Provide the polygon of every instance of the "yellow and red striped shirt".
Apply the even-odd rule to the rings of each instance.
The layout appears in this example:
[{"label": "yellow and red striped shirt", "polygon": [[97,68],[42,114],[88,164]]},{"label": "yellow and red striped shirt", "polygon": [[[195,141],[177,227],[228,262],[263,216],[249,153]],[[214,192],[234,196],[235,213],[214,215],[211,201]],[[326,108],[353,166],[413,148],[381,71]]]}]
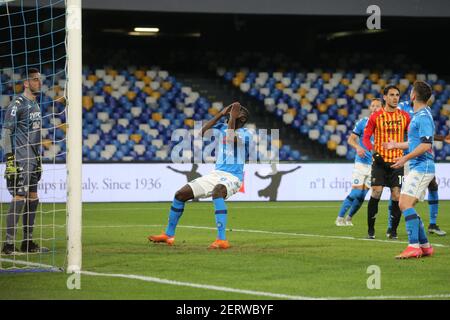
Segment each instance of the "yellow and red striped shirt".
[{"label": "yellow and red striped shirt", "polygon": [[[398,142],[404,142],[406,133],[411,119],[408,113],[397,108],[394,112],[388,112],[384,109],[381,110],[371,115],[364,131],[363,143],[369,151],[373,149],[381,155],[385,162],[394,162],[395,159],[403,156],[403,150],[397,149],[388,150],[383,148],[382,144],[391,140]],[[374,147],[370,141],[370,137],[374,134]]]}]

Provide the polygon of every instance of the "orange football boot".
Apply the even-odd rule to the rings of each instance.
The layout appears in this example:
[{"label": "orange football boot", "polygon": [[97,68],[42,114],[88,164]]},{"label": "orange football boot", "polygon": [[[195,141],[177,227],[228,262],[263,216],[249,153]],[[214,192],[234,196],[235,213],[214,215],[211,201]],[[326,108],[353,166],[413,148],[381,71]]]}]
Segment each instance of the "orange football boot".
[{"label": "orange football boot", "polygon": [[395,257],[397,259],[419,258],[422,256],[422,250],[421,248],[417,248],[410,246],[408,246],[403,252]]},{"label": "orange football boot", "polygon": [[209,249],[227,249],[231,246],[230,245],[228,241],[229,240],[224,240],[216,239],[209,247]]},{"label": "orange football boot", "polygon": [[422,247],[421,250],[422,248],[422,255],[423,257],[428,256],[432,256],[434,252],[434,250],[432,246],[431,246],[427,248]]},{"label": "orange football boot", "polygon": [[169,236],[164,233],[163,233],[159,235],[153,235],[148,236],[148,239],[153,242],[158,243],[164,242],[168,244],[166,245],[173,245],[175,240],[175,237],[173,236]]}]

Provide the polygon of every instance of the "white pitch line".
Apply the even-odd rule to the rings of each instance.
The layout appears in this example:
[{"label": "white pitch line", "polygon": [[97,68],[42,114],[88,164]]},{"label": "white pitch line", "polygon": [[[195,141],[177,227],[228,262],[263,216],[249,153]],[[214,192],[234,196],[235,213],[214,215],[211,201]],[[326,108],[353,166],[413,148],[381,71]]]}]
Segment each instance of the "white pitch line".
[{"label": "white pitch line", "polygon": [[125,274],[113,274],[84,271],[79,272],[84,275],[119,278],[140,280],[147,282],[164,284],[196,288],[198,289],[211,290],[223,292],[229,292],[241,294],[259,296],[282,299],[289,300],[368,300],[375,299],[373,300],[396,299],[422,299],[445,298],[450,298],[450,294],[425,295],[411,296],[371,296],[349,297],[314,297],[291,295],[268,292],[241,289],[219,286],[194,283],[177,281],[153,277],[139,275]]},{"label": "white pitch line", "polygon": [[[229,292],[241,294],[267,297],[280,299],[293,300],[371,300],[400,299],[425,299],[450,298],[450,294],[423,295],[411,296],[366,296],[344,297],[313,297],[292,295],[268,292],[240,289],[233,288],[213,285],[209,285],[194,283],[177,281],[153,277],[139,275],[125,274],[114,274],[85,271],[80,271],[80,274],[91,276],[96,276],[117,278],[141,280],[147,282],[164,284],[196,288],[206,290],[211,290],[223,292]],[[43,264],[24,261],[0,258],[0,261],[14,263],[23,265],[56,269],[59,270],[53,266]]]},{"label": "white pitch line", "polygon": [[[380,242],[392,244],[409,244],[405,241],[402,241],[373,239],[358,238],[349,236],[318,235],[314,234],[294,233],[286,232],[268,231],[262,230],[240,229],[229,229],[226,231],[233,232],[254,233],[265,234],[278,235],[293,236],[308,237],[327,238],[332,239],[353,240],[373,242]],[[93,229],[100,228],[119,228],[160,227],[165,227],[165,225],[105,225],[101,226],[83,226],[83,228],[88,228]],[[218,230],[213,227],[199,226],[179,225],[178,228],[196,229],[211,230]],[[433,246],[446,248],[450,246],[437,243],[432,243]]]}]

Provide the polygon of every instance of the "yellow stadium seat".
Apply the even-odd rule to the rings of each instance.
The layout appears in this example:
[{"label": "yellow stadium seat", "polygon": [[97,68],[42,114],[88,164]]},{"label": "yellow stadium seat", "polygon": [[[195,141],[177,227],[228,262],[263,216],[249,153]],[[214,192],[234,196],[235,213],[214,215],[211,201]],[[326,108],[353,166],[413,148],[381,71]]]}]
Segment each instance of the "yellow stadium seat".
[{"label": "yellow stadium seat", "polygon": [[350,84],[350,80],[345,78],[343,78],[342,80],[341,78],[341,82],[340,80],[341,84],[342,84],[346,86],[348,86]]},{"label": "yellow stadium seat", "polygon": [[65,134],[67,130],[67,124],[65,123],[63,123],[59,125],[58,128],[61,129]]},{"label": "yellow stadium seat", "polygon": [[145,72],[141,70],[136,70],[134,73],[134,77],[135,75],[136,79],[141,80],[143,80],[141,79],[145,76]]},{"label": "yellow stadium seat", "polygon": [[339,124],[338,123],[337,120],[333,119],[329,119],[327,124],[332,126],[335,127]]},{"label": "yellow stadium seat", "polygon": [[163,82],[162,87],[166,90],[170,90],[172,86],[172,83],[165,81],[167,82]]},{"label": "yellow stadium seat", "polygon": [[142,137],[140,134],[134,134],[130,135],[130,140],[131,140],[138,144],[141,141]]},{"label": "yellow stadium seat", "polygon": [[237,77],[236,77],[234,78],[233,78],[232,82],[234,86],[239,87],[242,81],[243,80]]},{"label": "yellow stadium seat", "polygon": [[106,72],[107,74],[112,76],[114,77],[118,75],[118,71],[113,69],[110,69],[106,70]]},{"label": "yellow stadium seat", "polygon": [[378,85],[380,85],[383,91],[384,86],[385,87],[387,83],[387,81],[385,79],[381,78],[378,80]]},{"label": "yellow stadium seat", "polygon": [[282,90],[285,88],[285,87],[283,83],[277,83],[276,86],[277,89]]},{"label": "yellow stadium seat", "polygon": [[305,88],[299,88],[297,92],[302,98],[306,95],[307,91],[307,89]]},{"label": "yellow stadium seat", "polygon": [[143,88],[143,91],[148,95],[152,95],[153,91],[154,90],[150,87],[147,86]]},{"label": "yellow stadium seat", "polygon": [[66,105],[66,98],[63,96],[55,96],[54,99],[55,102],[58,102],[64,105]]},{"label": "yellow stadium seat", "polygon": [[307,98],[302,98],[300,103],[303,107],[303,105],[307,105],[311,103],[310,102]]},{"label": "yellow stadium seat", "polygon": [[47,149],[49,149],[52,144],[52,140],[48,139],[43,139],[42,141],[42,145]]},{"label": "yellow stadium seat", "polygon": [[278,148],[279,150],[282,146],[282,141],[278,139],[277,140],[273,140],[272,143],[272,145]]},{"label": "yellow stadium seat", "polygon": [[98,78],[96,75],[91,74],[91,75],[88,76],[88,80],[93,82],[93,83],[97,82]]},{"label": "yellow stadium seat", "polygon": [[323,73],[322,75],[322,79],[327,82],[330,82],[328,81],[332,78],[331,77],[330,73]]},{"label": "yellow stadium seat", "polygon": [[354,97],[356,93],[355,90],[349,88],[349,89],[346,90],[346,94],[351,97]]},{"label": "yellow stadium seat", "polygon": [[152,82],[152,78],[148,76],[144,76],[142,80],[146,85],[148,85]]},{"label": "yellow stadium seat", "polygon": [[330,140],[327,142],[327,146],[329,150],[334,151],[336,150],[337,146],[338,145],[336,141]]},{"label": "yellow stadium seat", "polygon": [[377,82],[379,79],[379,74],[377,73],[372,73],[369,75],[369,79],[373,82]]},{"label": "yellow stadium seat", "polygon": [[158,100],[161,96],[160,92],[156,91],[155,91],[151,93],[151,96]]},{"label": "yellow stadium seat", "polygon": [[155,121],[160,121],[162,118],[162,114],[160,113],[153,113],[152,115],[152,119]]},{"label": "yellow stadium seat", "polygon": [[409,73],[405,75],[405,80],[406,78],[409,82],[413,83],[416,79],[416,75],[412,73]]},{"label": "yellow stadium seat", "polygon": [[242,72],[238,72],[236,75],[237,78],[244,79],[245,77],[245,73],[241,71]]},{"label": "yellow stadium seat", "polygon": [[111,94],[113,90],[111,86],[110,85],[106,85],[103,87],[103,91],[109,94]]},{"label": "yellow stadium seat", "polygon": [[294,108],[289,108],[287,111],[287,113],[291,114],[294,118],[295,117],[297,113],[297,110]]},{"label": "yellow stadium seat", "polygon": [[332,105],[336,103],[336,99],[332,98],[327,98],[325,101],[326,105],[328,106]]},{"label": "yellow stadium seat", "polygon": [[219,112],[220,111],[215,108],[209,108],[208,111],[208,113],[214,116],[219,113]]},{"label": "yellow stadium seat", "polygon": [[191,128],[195,127],[194,126],[194,120],[192,119],[185,119],[184,122],[184,124],[190,127]]},{"label": "yellow stadium seat", "polygon": [[129,100],[132,101],[135,99],[137,94],[135,93],[137,92],[132,91],[128,91],[126,95]]},{"label": "yellow stadium seat", "polygon": [[365,99],[369,99],[370,100],[375,98],[375,97],[372,93],[368,93],[365,95]]},{"label": "yellow stadium seat", "polygon": [[399,84],[398,87],[401,93],[404,93],[407,89],[408,87],[407,86],[403,84]]},{"label": "yellow stadium seat", "polygon": [[92,97],[88,96],[83,96],[82,101],[82,105],[84,109],[89,110],[91,109],[93,105],[93,101]]},{"label": "yellow stadium seat", "polygon": [[442,92],[443,90],[443,86],[440,84],[435,84],[433,87],[434,91],[438,92]]},{"label": "yellow stadium seat", "polygon": [[339,109],[338,112],[339,115],[346,117],[348,116],[348,110],[345,108],[341,108],[343,109]]},{"label": "yellow stadium seat", "polygon": [[328,106],[324,103],[320,104],[319,103],[318,108],[319,112],[323,113],[327,111],[328,110]]}]

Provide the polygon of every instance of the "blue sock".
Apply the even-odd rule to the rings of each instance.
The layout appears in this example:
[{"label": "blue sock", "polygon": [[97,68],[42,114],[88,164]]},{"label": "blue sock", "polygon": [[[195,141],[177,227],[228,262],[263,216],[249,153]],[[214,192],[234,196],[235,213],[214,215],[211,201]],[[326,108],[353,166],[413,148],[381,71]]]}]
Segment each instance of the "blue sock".
[{"label": "blue sock", "polygon": [[420,244],[424,244],[428,243],[428,239],[427,238],[425,229],[424,225],[422,221],[419,216],[419,242]]},{"label": "blue sock", "polygon": [[403,212],[403,213],[405,217],[407,234],[408,234],[408,239],[410,244],[418,244],[419,242],[419,237],[420,221],[418,216],[417,213],[414,208],[410,208],[404,211]]},{"label": "blue sock", "polygon": [[184,209],[185,203],[174,198],[173,202],[172,203],[169,215],[169,220],[168,225],[166,229],[166,235],[170,236],[174,236],[175,234],[175,230],[179,220],[183,213]]},{"label": "blue sock", "polygon": [[355,190],[358,191],[357,195],[354,200],[350,209],[349,214],[350,217],[354,217],[353,216],[361,207],[365,199],[365,197],[368,192],[368,190]]},{"label": "blue sock", "polygon": [[430,224],[436,224],[436,222],[438,214],[438,209],[439,203],[438,192],[437,190],[435,191],[429,191],[428,196],[429,209],[430,219]]},{"label": "blue sock", "polygon": [[388,228],[391,229],[392,227],[392,199],[389,200],[388,211]]},{"label": "blue sock", "polygon": [[338,214],[339,217],[344,217],[347,210],[351,207],[354,200],[357,196],[357,191],[361,191],[353,188],[350,193],[343,202],[341,206],[340,210]]},{"label": "blue sock", "polygon": [[213,200],[215,211],[215,216],[216,224],[218,231],[218,239],[222,240],[226,240],[226,234],[225,236],[226,231],[227,215],[227,208],[225,202],[223,198],[215,198]]}]

